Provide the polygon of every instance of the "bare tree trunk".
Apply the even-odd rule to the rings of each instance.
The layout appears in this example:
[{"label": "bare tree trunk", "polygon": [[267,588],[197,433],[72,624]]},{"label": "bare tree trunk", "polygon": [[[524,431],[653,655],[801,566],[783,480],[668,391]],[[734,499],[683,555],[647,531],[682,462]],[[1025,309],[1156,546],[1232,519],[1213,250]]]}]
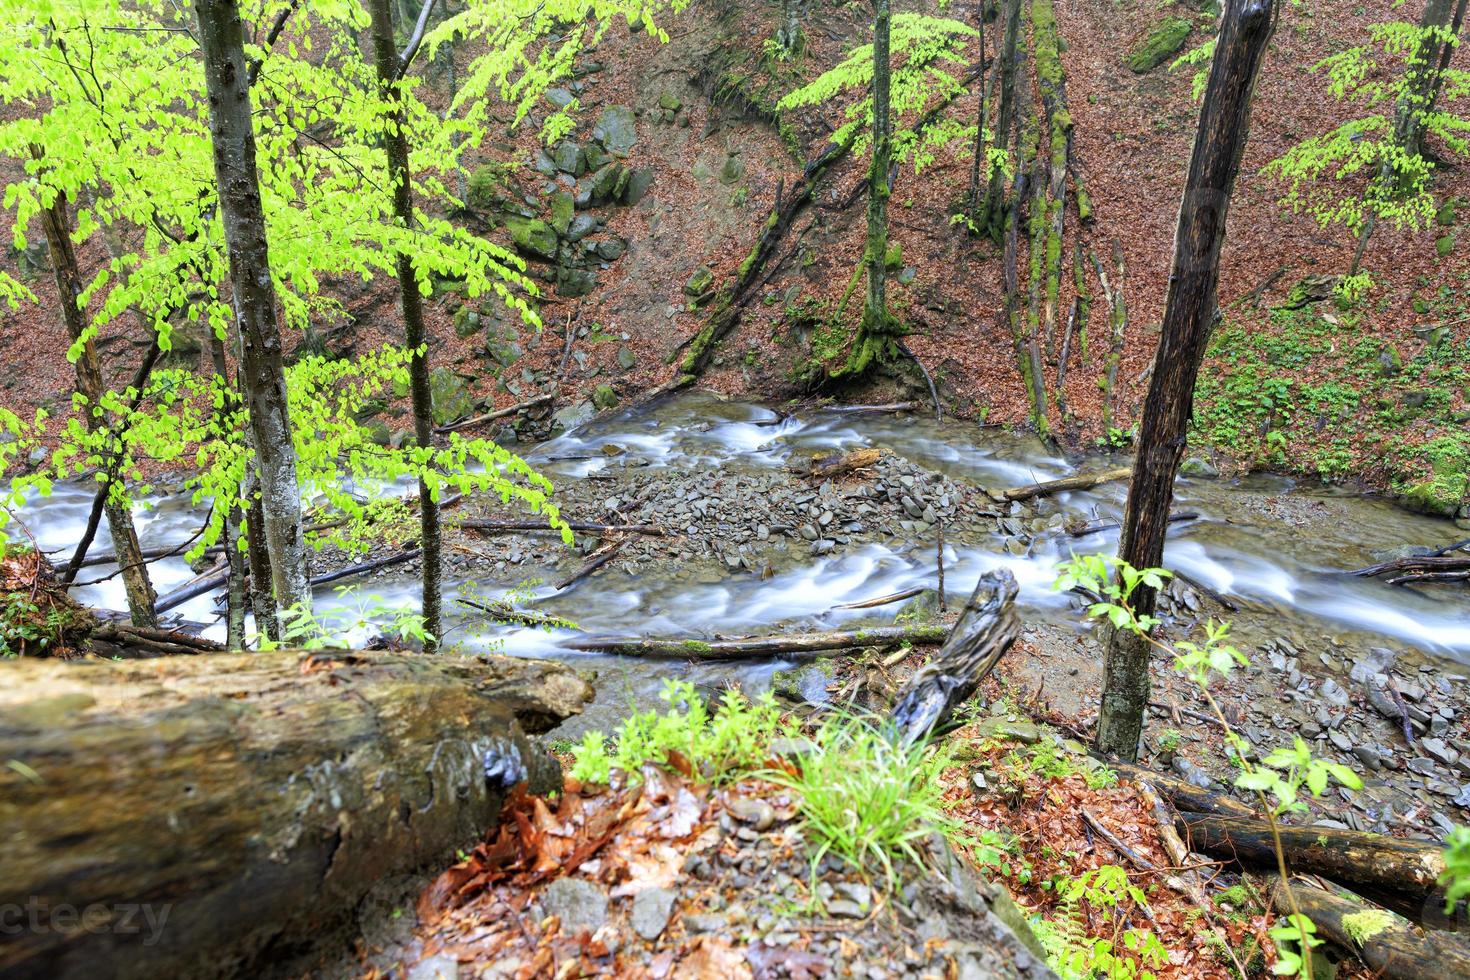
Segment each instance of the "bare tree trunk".
[{"label": "bare tree trunk", "polygon": [[[226,597],[226,647],[231,650],[243,650],[245,635],[246,579],[247,572],[245,556],[238,547],[242,526],[242,515],[238,500],[241,492],[236,486],[234,498],[228,502],[224,528],[223,553],[227,559],[229,570]],[[229,376],[224,341],[211,330],[210,342],[215,381],[223,394],[216,416],[220,423],[220,432],[230,431],[229,417],[237,407],[238,393]]]},{"label": "bare tree trunk", "polygon": [[247,502],[245,531],[247,543],[246,555],[249,568],[249,595],[257,633],[273,642],[280,642],[282,638],[280,622],[270,584],[273,579],[271,560],[263,534],[264,518],[257,477],[252,466],[248,466],[244,495]]},{"label": "bare tree trunk", "polygon": [[[1216,294],[1220,252],[1225,236],[1227,213],[1248,132],[1252,91],[1276,18],[1275,0],[1229,0],[1210,72],[1180,210],[1156,367],[1144,408],[1136,462],[1125,511],[1120,557],[1139,569],[1161,565],[1174,481],[1185,448],[1196,379],[1218,312]],[[1108,645],[1097,739],[1097,748],[1130,761],[1135,760],[1149,694],[1149,645],[1143,637],[1115,630]],[[1141,585],[1130,598],[1138,616],[1153,614],[1157,598],[1155,590]]]},{"label": "bare tree trunk", "polygon": [[[77,390],[85,401],[82,411],[88,433],[121,440],[121,433],[108,435],[108,426],[100,408],[106,388],[91,338],[84,339],[86,328],[79,302],[83,283],[72,243],[66,198],[58,193],[50,207],[41,212],[64,323],[72,343],[81,345],[75,364]],[[141,551],[128,500],[122,490],[118,464],[121,454],[110,452],[110,447],[97,447],[109,464],[99,476],[106,484],[106,495],[103,506],[113,543],[113,553],[120,568],[132,623],[139,627],[156,628],[157,620],[154,605],[156,598]]]},{"label": "bare tree trunk", "polygon": [[[395,221],[405,230],[413,227],[414,221],[405,116],[398,85],[401,60],[395,47],[389,0],[372,0],[369,4],[376,64],[381,96],[390,106],[384,143],[392,189]],[[411,255],[401,248],[396,257],[401,308],[404,321],[405,344],[411,353],[409,372],[416,440],[421,450],[433,448],[432,400],[421,296]],[[419,483],[422,560],[422,613],[427,636],[424,647],[431,652],[437,648],[442,631],[441,577],[442,573],[440,515],[438,503],[428,482],[421,477]]]},{"label": "bare tree trunk", "polygon": [[973,145],[973,155],[968,200],[971,211],[976,211],[981,204],[979,183],[981,170],[987,150],[986,130],[988,123],[986,44],[985,28],[987,17],[987,0],[980,0],[976,4],[976,26],[978,34],[979,66],[977,118],[977,130]]},{"label": "bare tree trunk", "polygon": [[310,608],[301,507],[287,398],[283,354],[256,163],[242,25],[236,0],[195,0],[210,111],[214,162],[242,351],[240,377],[242,391],[248,410],[260,483],[262,535],[269,554],[275,602],[282,607]]},{"label": "bare tree trunk", "polygon": [[[997,145],[1002,148],[1009,147],[1016,114],[1016,98],[1017,56],[1021,16],[1021,0],[1006,0],[1005,25],[998,71],[1000,90],[995,137]],[[992,173],[983,208],[977,216],[977,225],[988,232],[998,244],[1002,241],[1006,229],[1003,211],[1005,176],[997,169]]]}]

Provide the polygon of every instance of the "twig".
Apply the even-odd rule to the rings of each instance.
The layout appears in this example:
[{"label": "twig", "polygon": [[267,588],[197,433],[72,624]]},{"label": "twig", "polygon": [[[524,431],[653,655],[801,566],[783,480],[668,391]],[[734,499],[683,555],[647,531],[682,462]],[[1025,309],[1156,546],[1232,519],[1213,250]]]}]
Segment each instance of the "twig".
[{"label": "twig", "polygon": [[923,591],[923,587],[915,587],[890,594],[856,602],[840,604],[833,608],[842,609],[865,609],[894,603],[910,598],[919,594]]},{"label": "twig", "polygon": [[626,542],[627,538],[619,538],[603,545],[594,552],[580,570],[554,586],[556,591],[561,591],[566,589],[587,577],[613,559]]}]

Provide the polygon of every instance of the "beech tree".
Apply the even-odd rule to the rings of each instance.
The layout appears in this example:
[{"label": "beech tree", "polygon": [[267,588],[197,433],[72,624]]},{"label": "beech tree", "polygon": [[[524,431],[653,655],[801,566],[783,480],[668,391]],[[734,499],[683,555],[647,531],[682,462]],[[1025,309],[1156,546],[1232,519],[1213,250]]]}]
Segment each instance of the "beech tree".
[{"label": "beech tree", "polygon": [[[1174,252],[1156,364],[1142,413],[1134,468],[1125,510],[1119,555],[1131,569],[1146,570],[1161,567],[1174,481],[1186,447],[1196,379],[1218,314],[1216,287],[1229,207],[1248,132],[1254,86],[1277,17],[1276,0],[1228,0],[1209,74],[1178,217]],[[1097,739],[1098,749],[1131,762],[1136,758],[1149,696],[1150,644],[1145,636],[1115,628],[1108,639]],[[1132,592],[1133,610],[1148,629],[1154,624],[1158,582],[1145,581]]]}]

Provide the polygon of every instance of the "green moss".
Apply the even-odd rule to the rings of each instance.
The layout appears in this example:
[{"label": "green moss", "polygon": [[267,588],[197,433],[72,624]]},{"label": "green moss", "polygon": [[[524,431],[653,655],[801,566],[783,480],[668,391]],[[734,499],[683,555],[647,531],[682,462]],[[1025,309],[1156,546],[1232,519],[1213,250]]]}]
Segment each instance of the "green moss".
[{"label": "green moss", "polygon": [[693,639],[687,639],[681,642],[681,647],[687,652],[693,654],[709,654],[713,649],[710,643]]},{"label": "green moss", "polygon": [[1395,916],[1390,912],[1379,909],[1369,909],[1343,916],[1342,925],[1349,937],[1360,947],[1364,946],[1367,940],[1389,928],[1395,922]]},{"label": "green moss", "polygon": [[1126,66],[1135,73],[1142,74],[1152,70],[1169,59],[1181,49],[1192,28],[1192,22],[1184,17],[1172,16],[1164,19],[1142,40],[1132,48],[1125,59]]}]

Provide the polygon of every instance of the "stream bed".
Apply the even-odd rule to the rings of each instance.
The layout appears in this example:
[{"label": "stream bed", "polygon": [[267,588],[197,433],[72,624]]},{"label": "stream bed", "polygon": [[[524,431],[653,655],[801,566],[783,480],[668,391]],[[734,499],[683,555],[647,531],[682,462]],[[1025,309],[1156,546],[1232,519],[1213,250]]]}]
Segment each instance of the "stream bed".
[{"label": "stream bed", "polygon": [[[1116,528],[1074,537],[1066,527],[1120,517],[1127,486],[1121,482],[1016,505],[996,504],[982,493],[1124,463],[1121,459],[1070,461],[1032,437],[966,422],[838,409],[785,413],[696,391],[652,406],[612,413],[532,449],[525,458],[554,481],[565,517],[597,522],[640,487],[644,517],[682,537],[661,551],[629,554],[561,592],[548,585],[582,564],[550,535],[493,536],[449,555],[445,595],[457,585],[481,599],[509,596],[521,607],[572,621],[591,634],[714,637],[892,622],[899,604],[854,611],[835,607],[908,589],[938,585],[936,505],[946,513],[943,555],[946,594],[951,607],[963,602],[981,572],[1003,566],[1016,575],[1028,636],[1039,630],[1083,644],[1078,600],[1051,590],[1058,563],[1072,553],[1115,551]],[[1385,500],[1258,473],[1241,478],[1181,477],[1174,510],[1198,515],[1172,526],[1164,563],[1239,607],[1227,614],[1242,650],[1296,676],[1309,717],[1315,672],[1387,656],[1437,682],[1446,697],[1462,698],[1470,663],[1470,591],[1461,586],[1396,587],[1342,573],[1416,549],[1441,548],[1466,535],[1449,522],[1410,514]],[[787,662],[687,664],[580,653],[565,648],[574,631],[498,625],[462,605],[449,604],[446,643],[461,649],[570,660],[597,672],[598,702],[563,734],[612,725],[630,709],[655,703],[662,678],[675,674],[710,688],[735,683],[760,691]],[[338,620],[350,641],[361,642],[374,630],[359,608],[417,605],[416,565],[385,569],[346,593],[326,587],[317,596],[319,617]],[[92,489],[62,485],[23,512],[43,549],[65,552],[79,540]],[[818,491],[788,468],[799,459],[871,446],[884,450],[887,470]],[[139,504],[139,532],[145,548],[179,544],[196,532],[204,514],[186,499],[159,497]],[[209,624],[207,635],[223,635],[219,596],[201,596],[174,611],[185,620]],[[125,609],[121,583],[115,578],[76,589],[79,600],[103,608]],[[152,565],[160,595],[193,575],[181,558]],[[885,479],[910,511],[875,521]],[[797,514],[832,507],[808,524],[776,523],[767,510],[778,506]],[[104,564],[80,573],[84,584],[114,570]],[[1067,656],[1096,659],[1091,648],[1078,644]],[[1196,622],[1221,610],[1194,606]],[[1453,737],[1467,720],[1453,712]],[[108,553],[105,531],[93,553]]]}]

